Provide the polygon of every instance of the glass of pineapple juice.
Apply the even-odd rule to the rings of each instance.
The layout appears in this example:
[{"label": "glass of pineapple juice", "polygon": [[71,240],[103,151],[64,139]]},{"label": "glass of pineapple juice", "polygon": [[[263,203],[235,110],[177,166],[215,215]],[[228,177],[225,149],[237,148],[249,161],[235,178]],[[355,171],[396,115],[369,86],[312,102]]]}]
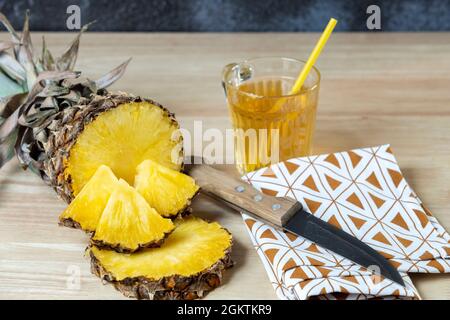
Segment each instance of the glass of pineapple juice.
[{"label": "glass of pineapple juice", "polygon": [[291,95],[291,90],[305,62],[296,59],[276,57],[250,59],[240,63],[231,63],[224,68],[222,82],[226,96],[235,137],[234,150],[235,161],[238,171],[243,174],[274,163],[297,157],[311,154],[312,140],[315,122],[320,81],[320,72],[313,66],[301,90],[297,93]]}]

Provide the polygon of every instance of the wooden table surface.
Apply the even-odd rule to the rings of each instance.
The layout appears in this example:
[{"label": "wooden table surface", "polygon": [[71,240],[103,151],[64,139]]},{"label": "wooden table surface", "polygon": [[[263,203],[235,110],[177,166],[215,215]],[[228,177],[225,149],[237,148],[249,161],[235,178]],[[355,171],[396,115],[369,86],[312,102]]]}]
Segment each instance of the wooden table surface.
[{"label": "wooden table surface", "polygon": [[[315,153],[332,152],[361,147],[390,143],[408,181],[444,226],[450,229],[450,33],[338,33],[333,35],[318,64],[322,74],[322,80],[314,148]],[[83,36],[77,68],[94,79],[129,57],[134,57],[125,75],[113,88],[152,98],[166,106],[175,113],[185,128],[192,128],[195,120],[203,120],[203,127],[224,130],[230,127],[220,81],[221,69],[225,64],[250,57],[275,56],[307,57],[317,38],[318,34],[298,33],[171,34],[167,33],[126,34],[90,33]],[[0,298],[53,299],[119,299],[123,296],[108,285],[101,285],[100,280],[90,273],[88,261],[82,256],[88,237],[79,231],[58,227],[56,218],[66,205],[31,172],[23,172],[13,161],[0,170]],[[276,299],[275,294],[249,238],[239,215],[200,196],[195,200],[194,209],[198,215],[219,221],[233,233],[235,240],[233,255],[237,265],[226,274],[225,284],[210,294],[209,299]],[[428,299],[450,299],[450,275],[422,275],[411,275],[423,298]],[[48,45],[60,54],[73,34],[46,34]],[[79,271],[81,276],[80,287],[71,285],[71,276]],[[34,33],[35,47],[42,36]],[[0,39],[8,37],[3,32]]]}]

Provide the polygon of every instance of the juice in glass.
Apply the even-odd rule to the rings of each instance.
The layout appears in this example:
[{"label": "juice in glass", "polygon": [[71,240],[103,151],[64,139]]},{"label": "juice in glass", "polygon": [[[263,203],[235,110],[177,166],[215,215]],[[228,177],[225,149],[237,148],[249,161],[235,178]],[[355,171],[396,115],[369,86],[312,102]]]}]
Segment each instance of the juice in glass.
[{"label": "juice in glass", "polygon": [[312,69],[300,92],[294,94],[290,93],[298,74],[303,67],[304,63],[298,60],[285,58],[258,58],[225,67],[223,75],[223,82],[232,123],[235,134],[235,160],[238,171],[242,174],[281,161],[310,154],[314,129],[318,98],[320,75],[317,69]]}]

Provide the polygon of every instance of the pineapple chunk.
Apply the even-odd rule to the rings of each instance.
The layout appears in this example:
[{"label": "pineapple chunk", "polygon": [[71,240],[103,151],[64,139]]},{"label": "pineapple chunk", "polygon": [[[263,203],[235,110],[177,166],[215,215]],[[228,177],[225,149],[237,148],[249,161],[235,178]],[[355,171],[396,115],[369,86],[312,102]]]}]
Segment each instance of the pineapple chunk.
[{"label": "pineapple chunk", "polygon": [[168,237],[161,247],[145,249],[133,254],[124,254],[113,251],[101,249],[95,246],[90,247],[91,254],[99,263],[106,272],[110,274],[115,281],[120,281],[129,278],[139,278],[144,277],[149,281],[158,281],[165,277],[174,276],[191,277],[204,272],[227,256],[232,243],[232,236],[216,222],[210,223],[196,217],[189,217],[185,219],[176,221],[176,228]]},{"label": "pineapple chunk", "polygon": [[97,245],[110,247],[119,252],[133,252],[143,247],[156,246],[160,245],[168,233],[172,232],[175,226],[171,220],[161,217],[155,209],[151,208],[144,198],[124,180],[120,179],[115,190],[110,197],[97,226],[95,233],[92,239]]},{"label": "pineapple chunk", "polygon": [[118,180],[109,167],[102,165],[97,169],[92,177],[77,196],[60,216],[60,220],[61,224],[80,228],[88,232],[94,231],[111,194],[115,188],[118,182]]},{"label": "pineapple chunk", "polygon": [[98,115],[95,120],[86,125],[71,149],[64,173],[66,179],[70,179],[73,193],[76,196],[91,177],[100,164],[108,165],[118,178],[126,180],[129,184],[133,186],[136,166],[146,159],[151,159],[174,170],[180,170],[182,165],[181,159],[172,156],[182,154],[182,139],[178,133],[178,125],[170,113],[161,107],[146,101],[125,103]]},{"label": "pineapple chunk", "polygon": [[135,187],[138,192],[142,194],[149,204],[157,210],[159,214],[165,217],[174,217],[185,210],[190,203],[190,200],[195,196],[199,189],[195,183],[194,179],[184,174],[165,167],[151,160],[145,160],[136,169],[137,173],[135,179]]}]

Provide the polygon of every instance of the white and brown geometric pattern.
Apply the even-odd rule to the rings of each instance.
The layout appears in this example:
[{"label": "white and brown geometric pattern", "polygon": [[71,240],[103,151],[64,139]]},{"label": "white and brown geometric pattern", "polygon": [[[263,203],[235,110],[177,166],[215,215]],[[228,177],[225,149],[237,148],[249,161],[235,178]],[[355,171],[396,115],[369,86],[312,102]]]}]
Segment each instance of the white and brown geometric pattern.
[{"label": "white and brown geometric pattern", "polygon": [[372,272],[364,269],[342,257],[320,247],[303,238],[281,232],[263,223],[245,215],[243,217],[255,246],[265,266],[270,278],[280,298],[289,299],[325,298],[334,299],[343,297],[353,299],[378,297],[391,298],[401,297],[418,298],[419,296],[406,272],[438,273],[450,271],[450,236],[424,206],[404,179],[388,144],[378,147],[359,149],[346,152],[292,159],[248,174],[243,178],[266,194],[277,196],[288,196],[299,201],[314,215],[342,229],[363,241],[386,257],[402,272],[407,286],[403,288],[385,279],[374,279]]}]

